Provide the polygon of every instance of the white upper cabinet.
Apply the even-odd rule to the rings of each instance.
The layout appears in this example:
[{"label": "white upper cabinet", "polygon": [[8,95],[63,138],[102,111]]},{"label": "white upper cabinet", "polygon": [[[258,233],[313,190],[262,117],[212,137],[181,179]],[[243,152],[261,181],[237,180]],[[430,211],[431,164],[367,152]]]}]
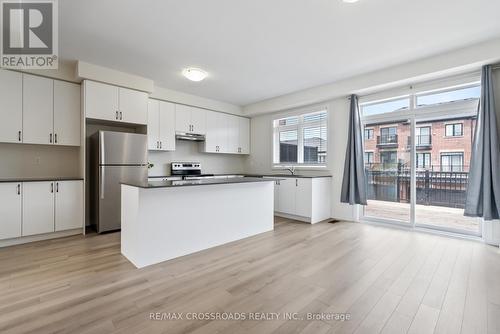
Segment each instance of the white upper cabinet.
[{"label": "white upper cabinet", "polygon": [[84,83],[85,93],[85,114],[87,118],[111,121],[115,121],[138,124],[147,124],[147,117],[148,97],[147,93],[96,82],[86,80]]},{"label": "white upper cabinet", "polygon": [[55,181],[55,200],[54,205],[55,219],[54,223],[55,227],[55,231],[60,231],[79,228],[83,228],[83,219],[84,215],[83,210],[83,182],[78,180],[74,181]]},{"label": "white upper cabinet", "polygon": [[85,97],[85,112],[87,118],[104,120],[115,121],[119,120],[119,91],[117,87],[101,83],[90,81],[84,81]]},{"label": "white upper cabinet", "polygon": [[144,92],[123,88],[119,88],[119,105],[120,121],[137,124],[147,124],[147,112],[148,94]]},{"label": "white upper cabinet", "polygon": [[175,125],[175,131],[178,132],[183,133],[206,134],[206,115],[207,111],[203,109],[198,108],[184,105],[178,105],[178,104],[174,106],[176,110],[175,115],[176,122]]},{"label": "white upper cabinet", "polygon": [[0,142],[14,143],[18,143],[22,142],[22,73],[4,70],[0,70]]},{"label": "white upper cabinet", "polygon": [[0,208],[0,240],[19,237],[21,236],[22,216],[22,183],[0,183],[0,199],[1,203]]},{"label": "white upper cabinet", "polygon": [[148,150],[159,150],[160,145],[159,143],[160,131],[160,127],[159,123],[160,119],[159,112],[159,100],[149,99],[148,104],[148,121],[147,125],[148,143]]},{"label": "white upper cabinet", "polygon": [[175,150],[175,105],[172,103],[150,99],[148,102],[148,146],[149,150],[171,151]]},{"label": "white upper cabinet", "polygon": [[41,77],[23,74],[23,142],[31,144],[52,144],[54,140],[53,135],[53,80]]},{"label": "white upper cabinet", "polygon": [[230,115],[226,115],[227,119],[227,124],[226,128],[227,134],[227,153],[238,153],[239,141],[239,117]]},{"label": "white upper cabinet", "polygon": [[58,145],[73,146],[79,146],[81,139],[81,131],[80,92],[80,85],[71,83],[55,80],[54,85],[54,144]]},{"label": "white upper cabinet", "polygon": [[160,101],[159,106],[159,132],[160,150],[169,151],[174,151],[176,147],[175,136],[175,117],[176,119],[175,105],[172,103]]},{"label": "white upper cabinet", "polygon": [[27,236],[46,233],[54,232],[54,195],[55,187],[54,182],[25,182],[23,185],[23,197],[22,236]]},{"label": "white upper cabinet", "polygon": [[249,119],[218,112],[208,111],[206,113],[206,137],[204,149],[208,153],[249,154]]},{"label": "white upper cabinet", "polygon": [[210,153],[227,153],[227,127],[228,119],[226,114],[211,111],[207,111],[206,116],[206,131],[205,148],[205,152]]},{"label": "white upper cabinet", "polygon": [[191,131],[191,107],[183,105],[177,105],[179,104],[175,105],[176,113],[175,118],[175,128],[176,132],[185,133],[190,133]]},{"label": "white upper cabinet", "polygon": [[250,152],[250,119],[242,117],[239,117],[239,146],[238,153],[243,154],[249,154]]},{"label": "white upper cabinet", "polygon": [[192,132],[196,134],[206,134],[206,110],[198,108],[192,107],[191,114]]}]

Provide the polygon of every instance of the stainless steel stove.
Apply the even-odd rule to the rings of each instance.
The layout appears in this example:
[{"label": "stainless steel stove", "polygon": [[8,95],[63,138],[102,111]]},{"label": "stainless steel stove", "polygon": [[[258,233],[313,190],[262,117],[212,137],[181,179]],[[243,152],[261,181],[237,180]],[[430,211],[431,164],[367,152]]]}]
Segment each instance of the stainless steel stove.
[{"label": "stainless steel stove", "polygon": [[215,176],[212,174],[202,174],[201,164],[198,162],[171,162],[171,176],[180,176],[184,180],[192,180],[208,178],[212,178]]}]

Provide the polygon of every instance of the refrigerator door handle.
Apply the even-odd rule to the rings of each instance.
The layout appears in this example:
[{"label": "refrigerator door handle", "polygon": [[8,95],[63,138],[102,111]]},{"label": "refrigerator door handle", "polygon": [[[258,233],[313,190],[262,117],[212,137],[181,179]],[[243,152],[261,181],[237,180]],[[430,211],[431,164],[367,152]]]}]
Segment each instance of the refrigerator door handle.
[{"label": "refrigerator door handle", "polygon": [[105,171],[104,173],[102,166],[100,169],[100,181],[101,179],[100,188],[100,198],[103,199],[104,199],[104,195],[105,181]]}]

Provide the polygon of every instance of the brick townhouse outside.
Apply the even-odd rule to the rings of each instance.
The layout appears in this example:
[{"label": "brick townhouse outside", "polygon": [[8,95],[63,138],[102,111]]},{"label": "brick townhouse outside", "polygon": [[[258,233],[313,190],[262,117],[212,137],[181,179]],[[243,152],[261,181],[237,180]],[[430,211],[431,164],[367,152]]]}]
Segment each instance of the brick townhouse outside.
[{"label": "brick townhouse outside", "polygon": [[[417,170],[468,172],[471,154],[474,128],[476,121],[475,117],[444,119],[417,123],[415,136],[416,146],[416,162]],[[394,122],[390,123],[382,123],[366,124],[364,132],[364,141],[365,163],[368,169],[386,169],[395,168],[398,164],[408,168],[410,163],[411,133],[409,122]]]}]

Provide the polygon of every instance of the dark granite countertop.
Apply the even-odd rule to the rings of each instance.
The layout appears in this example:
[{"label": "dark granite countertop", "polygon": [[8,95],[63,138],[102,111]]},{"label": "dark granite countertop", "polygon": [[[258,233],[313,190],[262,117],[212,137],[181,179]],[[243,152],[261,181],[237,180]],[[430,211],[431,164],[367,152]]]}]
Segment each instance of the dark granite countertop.
[{"label": "dark granite countertop", "polygon": [[220,179],[214,178],[195,180],[171,181],[158,181],[136,182],[122,182],[121,184],[147,189],[176,187],[193,186],[213,185],[226,184],[248,183],[263,182],[273,182],[273,180],[255,177],[241,177],[243,178],[238,178]]},{"label": "dark granite countertop", "polygon": [[11,182],[34,182],[53,181],[68,181],[79,180],[83,180],[83,178],[79,177],[12,177],[8,178],[0,178],[0,182],[4,183]]},{"label": "dark granite countertop", "polygon": [[[288,178],[319,178],[332,177],[332,175],[306,175],[298,174],[300,175],[282,174],[258,174],[236,173],[232,173],[230,174],[214,174],[214,177],[233,176],[239,176],[255,178],[269,177]],[[179,177],[181,176],[171,175],[166,175],[162,176],[147,176],[150,178],[160,178],[175,177]]]}]

